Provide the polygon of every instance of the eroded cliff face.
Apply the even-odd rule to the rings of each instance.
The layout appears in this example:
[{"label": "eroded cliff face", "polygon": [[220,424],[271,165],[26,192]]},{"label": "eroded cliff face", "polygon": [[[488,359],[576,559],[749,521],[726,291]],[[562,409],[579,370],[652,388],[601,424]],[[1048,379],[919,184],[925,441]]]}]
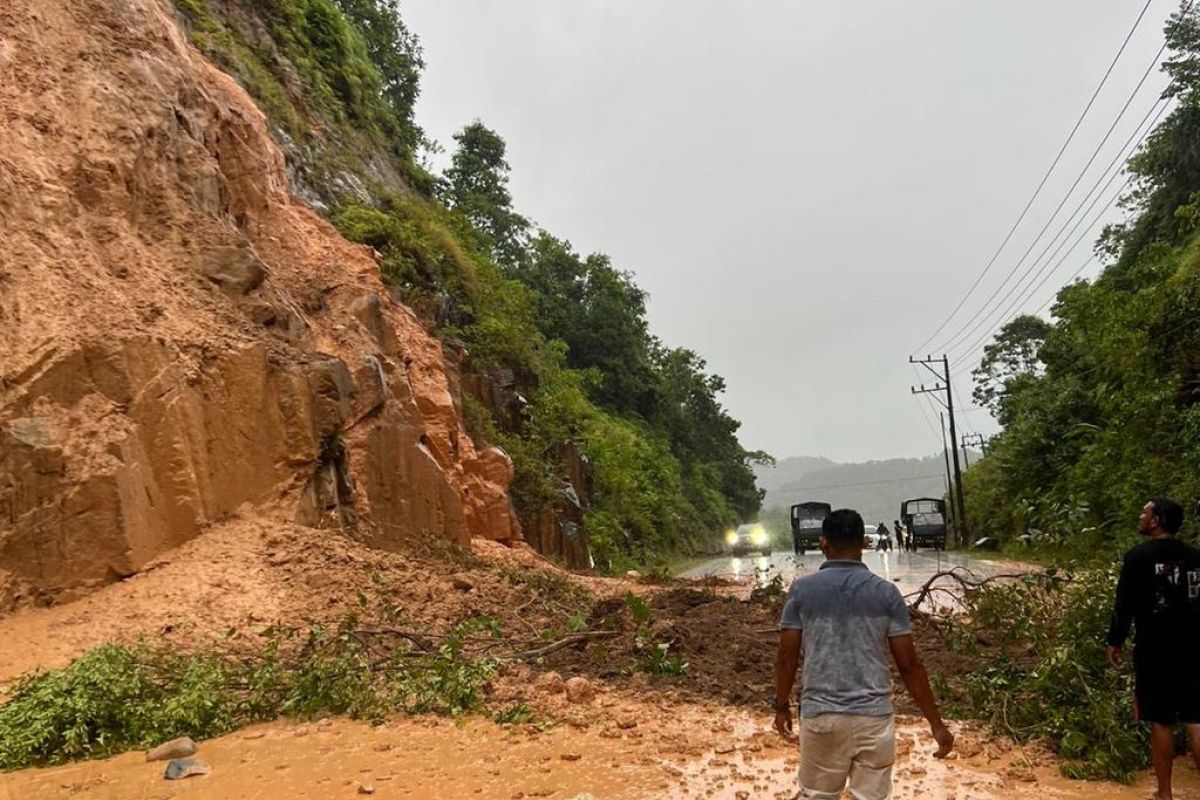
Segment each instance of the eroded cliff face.
[{"label": "eroded cliff face", "polygon": [[136,571],[156,555],[234,514],[253,514],[337,528],[379,547],[429,535],[464,544],[472,535],[507,541],[521,538],[507,495],[512,465],[500,450],[476,451],[453,401],[440,345],[385,289],[371,251],[345,241],[316,214],[289,196],[283,158],[269,136],[264,117],[240,88],[191,49],[168,5],[158,0],[6,0],[0,6],[0,477],[0,609],[32,600],[63,599]]}]

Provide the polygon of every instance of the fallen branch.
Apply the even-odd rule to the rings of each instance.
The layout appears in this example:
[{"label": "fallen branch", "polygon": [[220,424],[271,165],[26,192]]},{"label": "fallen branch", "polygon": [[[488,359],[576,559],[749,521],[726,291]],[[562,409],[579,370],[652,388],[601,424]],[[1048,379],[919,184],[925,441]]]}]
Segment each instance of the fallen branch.
[{"label": "fallen branch", "polygon": [[572,634],[539,648],[517,653],[507,656],[504,660],[523,660],[541,657],[581,642],[598,639],[612,638],[618,636],[620,632],[610,631],[586,631]]},{"label": "fallen branch", "polygon": [[1031,577],[1051,582],[1069,582],[1069,578],[1043,572],[1000,573],[983,577],[977,575],[964,567],[958,566],[951,569],[937,572],[928,579],[920,589],[903,596],[906,601],[913,596],[918,597],[909,607],[915,610],[935,591],[945,591],[957,599],[961,599],[950,590],[943,587],[934,587],[934,583],[943,578],[951,578],[959,584],[960,591],[964,593],[978,590],[990,583],[1002,580],[1017,580]]}]

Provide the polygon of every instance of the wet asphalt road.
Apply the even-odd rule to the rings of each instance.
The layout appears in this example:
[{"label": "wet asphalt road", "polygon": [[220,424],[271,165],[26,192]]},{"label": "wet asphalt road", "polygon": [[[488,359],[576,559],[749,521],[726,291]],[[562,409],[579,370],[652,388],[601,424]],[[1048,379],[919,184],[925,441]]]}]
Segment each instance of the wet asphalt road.
[{"label": "wet asphalt road", "polygon": [[[922,550],[915,553],[871,551],[864,553],[863,560],[872,571],[887,579],[894,581],[903,594],[918,590],[933,574],[959,565],[982,577],[1012,570],[1013,563],[950,552]],[[735,579],[759,577],[761,583],[781,573],[786,586],[795,577],[815,572],[826,558],[819,552],[810,552],[802,556],[794,556],[791,552],[777,551],[770,556],[752,555],[741,557],[725,556],[713,559],[681,573],[681,577],[699,577],[712,575]]]}]

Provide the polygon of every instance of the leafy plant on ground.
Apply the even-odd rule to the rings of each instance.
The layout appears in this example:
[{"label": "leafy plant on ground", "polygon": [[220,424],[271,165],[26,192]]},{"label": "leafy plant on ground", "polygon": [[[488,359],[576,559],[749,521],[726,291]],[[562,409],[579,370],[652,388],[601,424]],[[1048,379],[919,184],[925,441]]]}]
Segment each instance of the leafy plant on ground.
[{"label": "leafy plant on ground", "polygon": [[436,646],[421,646],[361,628],[357,618],[351,615],[333,628],[317,624],[305,629],[270,630],[261,656],[252,657],[215,653],[179,653],[166,646],[108,644],[91,651],[60,670],[23,676],[0,710],[0,770],[112,755],[129,749],[149,747],[175,737],[211,738],[250,723],[285,716],[308,718],[323,714],[343,714],[377,723],[392,714],[457,714],[481,708],[483,686],[497,662],[464,653],[465,638],[476,632],[499,633],[493,620],[478,617],[453,630]]},{"label": "leafy plant on ground", "polygon": [[1133,721],[1132,677],[1128,670],[1118,672],[1110,668],[1102,645],[1107,629],[1116,579],[1116,568],[1078,570],[1068,582],[1055,576],[989,584],[966,594],[967,613],[951,622],[968,634],[950,638],[968,655],[981,656],[979,669],[941,677],[950,693],[965,700],[967,715],[987,720],[997,732],[1022,740],[1039,738],[1049,740],[1067,761],[1062,771],[1069,777],[1127,781],[1146,764],[1146,729]]}]

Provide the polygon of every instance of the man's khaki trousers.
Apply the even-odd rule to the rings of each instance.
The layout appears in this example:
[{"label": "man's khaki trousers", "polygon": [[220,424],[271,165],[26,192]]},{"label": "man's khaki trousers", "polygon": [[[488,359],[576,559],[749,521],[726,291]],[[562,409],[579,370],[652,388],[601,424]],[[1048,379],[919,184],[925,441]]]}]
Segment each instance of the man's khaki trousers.
[{"label": "man's khaki trousers", "polygon": [[801,758],[799,776],[802,797],[811,800],[837,800],[847,787],[853,800],[890,800],[892,793],[892,768],[895,758],[895,732],[893,716],[877,717],[840,714],[825,714],[800,720]]}]

